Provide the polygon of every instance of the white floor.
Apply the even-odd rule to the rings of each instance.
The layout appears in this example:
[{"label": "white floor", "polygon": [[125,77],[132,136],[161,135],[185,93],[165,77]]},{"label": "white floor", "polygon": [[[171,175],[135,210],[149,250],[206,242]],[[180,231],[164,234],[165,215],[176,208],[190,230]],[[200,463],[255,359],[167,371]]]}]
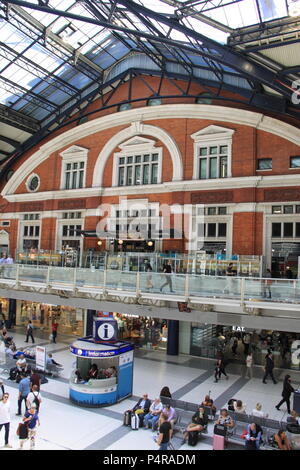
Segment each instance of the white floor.
[{"label": "white floor", "polygon": [[[150,430],[133,431],[122,426],[122,416],[125,410],[132,408],[134,402],[131,398],[105,409],[92,410],[76,407],[68,399],[68,380],[60,381],[50,378],[47,384],[42,385],[41,391],[43,399],[40,412],[40,426],[37,433],[36,448],[41,450],[46,449],[84,449],[93,445],[97,448],[111,450],[134,450],[138,449],[151,450],[157,449]],[[147,391],[152,400],[156,397],[163,386],[167,385],[173,393],[203,374],[207,371],[203,368],[189,367],[187,363],[189,358],[185,356],[175,357],[170,357],[158,352],[151,352],[144,358],[136,357],[135,362],[133,392],[134,396],[140,396]],[[262,379],[254,378],[235,390],[234,397],[241,400],[247,404],[247,410],[249,414],[258,401],[263,404],[263,410],[268,413],[270,418],[281,420],[286,419],[286,407],[282,406],[282,411],[276,411],[275,406],[280,399],[282,388],[282,380],[275,386],[270,380],[267,385],[262,384]],[[178,398],[195,403],[201,402],[206,394],[211,390],[211,396],[215,400],[223,394],[229,387],[235,386],[240,376],[229,374],[229,380],[222,380],[215,384],[213,375],[199,384],[195,382],[195,387]],[[15,415],[17,411],[17,396],[18,390],[9,381],[5,381],[5,389],[10,393],[11,411],[11,419],[10,442],[15,450],[19,446],[16,430],[21,418]],[[53,351],[53,356],[56,360],[64,365],[63,378],[68,379],[70,368],[74,360],[68,349],[66,338],[61,343],[47,345],[48,352]],[[14,334],[14,339],[18,347],[30,346],[24,342],[25,336],[18,334]],[[201,450],[211,450],[211,445],[200,441],[195,448]],[[0,435],[0,447],[4,442],[4,429]],[[113,412],[113,417],[104,415],[108,410]],[[48,341],[36,338],[36,343],[44,343]],[[2,373],[0,364],[0,374],[4,379],[8,376]],[[182,445],[181,450],[190,449],[187,445]],[[212,435],[212,425],[209,425],[209,435]],[[29,441],[24,446],[29,449]],[[107,442],[107,435],[111,441]]]}]

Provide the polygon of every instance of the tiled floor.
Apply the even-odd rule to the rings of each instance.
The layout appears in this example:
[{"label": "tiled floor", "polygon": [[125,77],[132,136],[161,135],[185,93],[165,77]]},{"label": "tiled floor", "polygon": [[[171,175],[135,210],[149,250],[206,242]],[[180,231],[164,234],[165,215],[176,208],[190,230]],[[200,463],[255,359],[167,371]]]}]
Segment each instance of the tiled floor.
[{"label": "tiled floor", "polygon": [[[133,431],[129,428],[122,426],[122,418],[125,410],[132,408],[135,398],[127,399],[120,403],[106,408],[90,409],[76,407],[68,399],[68,384],[69,372],[74,359],[69,352],[68,347],[71,342],[70,338],[59,336],[57,345],[50,344],[46,336],[36,337],[36,344],[47,344],[47,351],[52,352],[55,359],[65,366],[60,380],[50,378],[47,384],[42,385],[42,402],[40,414],[41,425],[38,429],[36,445],[36,449],[81,449],[134,450],[138,449],[151,450],[158,449],[150,430]],[[243,400],[247,405],[247,411],[251,412],[257,402],[262,402],[264,411],[273,419],[285,420],[287,415],[285,405],[280,412],[274,408],[280,399],[282,388],[282,378],[285,372],[281,370],[277,377],[281,379],[276,386],[270,380],[266,386],[262,382],[262,368],[256,368],[253,380],[243,379],[241,365],[228,366],[229,379],[214,383],[213,369],[214,361],[181,356],[177,357],[167,356],[163,353],[150,351],[142,354],[137,353],[135,361],[133,393],[136,397],[147,391],[152,399],[156,397],[163,386],[168,385],[175,398],[196,403],[200,402],[209,391],[220,409],[232,397]],[[0,374],[4,379],[6,390],[10,393],[11,411],[12,416],[10,438],[14,450],[18,448],[16,429],[21,417],[14,416],[17,410],[17,385],[7,380],[7,375],[2,373],[0,364]],[[207,435],[202,436],[195,449],[200,450],[211,450],[213,425],[209,424]],[[25,336],[19,332],[12,334],[18,347],[31,346],[24,342]],[[190,449],[186,444],[181,447],[181,438],[179,434],[174,440],[175,447],[183,450]],[[300,382],[300,374],[293,372],[291,378]],[[0,435],[0,446],[4,438],[4,431]],[[29,449],[29,442],[25,445]]]}]

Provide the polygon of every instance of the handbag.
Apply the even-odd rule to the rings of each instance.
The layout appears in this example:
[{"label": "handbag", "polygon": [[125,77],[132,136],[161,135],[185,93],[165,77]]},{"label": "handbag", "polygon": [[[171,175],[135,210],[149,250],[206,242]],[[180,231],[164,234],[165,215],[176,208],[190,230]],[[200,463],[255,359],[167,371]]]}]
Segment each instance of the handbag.
[{"label": "handbag", "polygon": [[214,429],[214,434],[217,435],[223,436],[225,437],[227,433],[227,427],[225,425],[219,424],[215,424]]}]

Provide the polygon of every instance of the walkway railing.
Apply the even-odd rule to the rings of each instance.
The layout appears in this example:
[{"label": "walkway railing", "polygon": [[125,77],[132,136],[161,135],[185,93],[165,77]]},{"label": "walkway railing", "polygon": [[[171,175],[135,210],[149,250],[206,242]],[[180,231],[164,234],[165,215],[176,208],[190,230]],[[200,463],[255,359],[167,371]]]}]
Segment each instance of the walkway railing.
[{"label": "walkway railing", "polygon": [[182,300],[188,299],[192,302],[194,298],[202,297],[208,299],[213,303],[214,299],[222,300],[226,303],[227,299],[233,299],[242,303],[249,301],[265,301],[274,306],[283,303],[300,304],[300,280],[251,278],[197,275],[193,274],[169,274],[150,272],[132,272],[116,270],[99,270],[91,268],[72,268],[48,266],[31,266],[16,264],[0,266],[0,284],[6,284],[14,288],[28,285],[45,286],[51,288],[71,290],[78,289],[86,291],[100,290],[105,291],[113,291],[117,294],[121,291],[133,295],[155,296],[160,299],[184,301]]}]

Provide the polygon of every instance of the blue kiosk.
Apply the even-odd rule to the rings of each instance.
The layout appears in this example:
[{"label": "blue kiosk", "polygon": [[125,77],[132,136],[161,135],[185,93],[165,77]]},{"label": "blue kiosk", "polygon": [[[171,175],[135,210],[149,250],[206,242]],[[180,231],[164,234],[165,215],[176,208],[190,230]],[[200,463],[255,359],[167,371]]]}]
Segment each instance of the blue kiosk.
[{"label": "blue kiosk", "polygon": [[118,334],[117,321],[112,317],[101,316],[103,317],[94,317],[93,322],[93,335],[88,337],[78,339],[71,345],[70,350],[72,354],[76,357],[75,367],[72,371],[70,379],[69,390],[70,400],[78,405],[88,407],[99,407],[114,404],[132,395],[134,355],[134,344],[127,342],[118,340]]}]

